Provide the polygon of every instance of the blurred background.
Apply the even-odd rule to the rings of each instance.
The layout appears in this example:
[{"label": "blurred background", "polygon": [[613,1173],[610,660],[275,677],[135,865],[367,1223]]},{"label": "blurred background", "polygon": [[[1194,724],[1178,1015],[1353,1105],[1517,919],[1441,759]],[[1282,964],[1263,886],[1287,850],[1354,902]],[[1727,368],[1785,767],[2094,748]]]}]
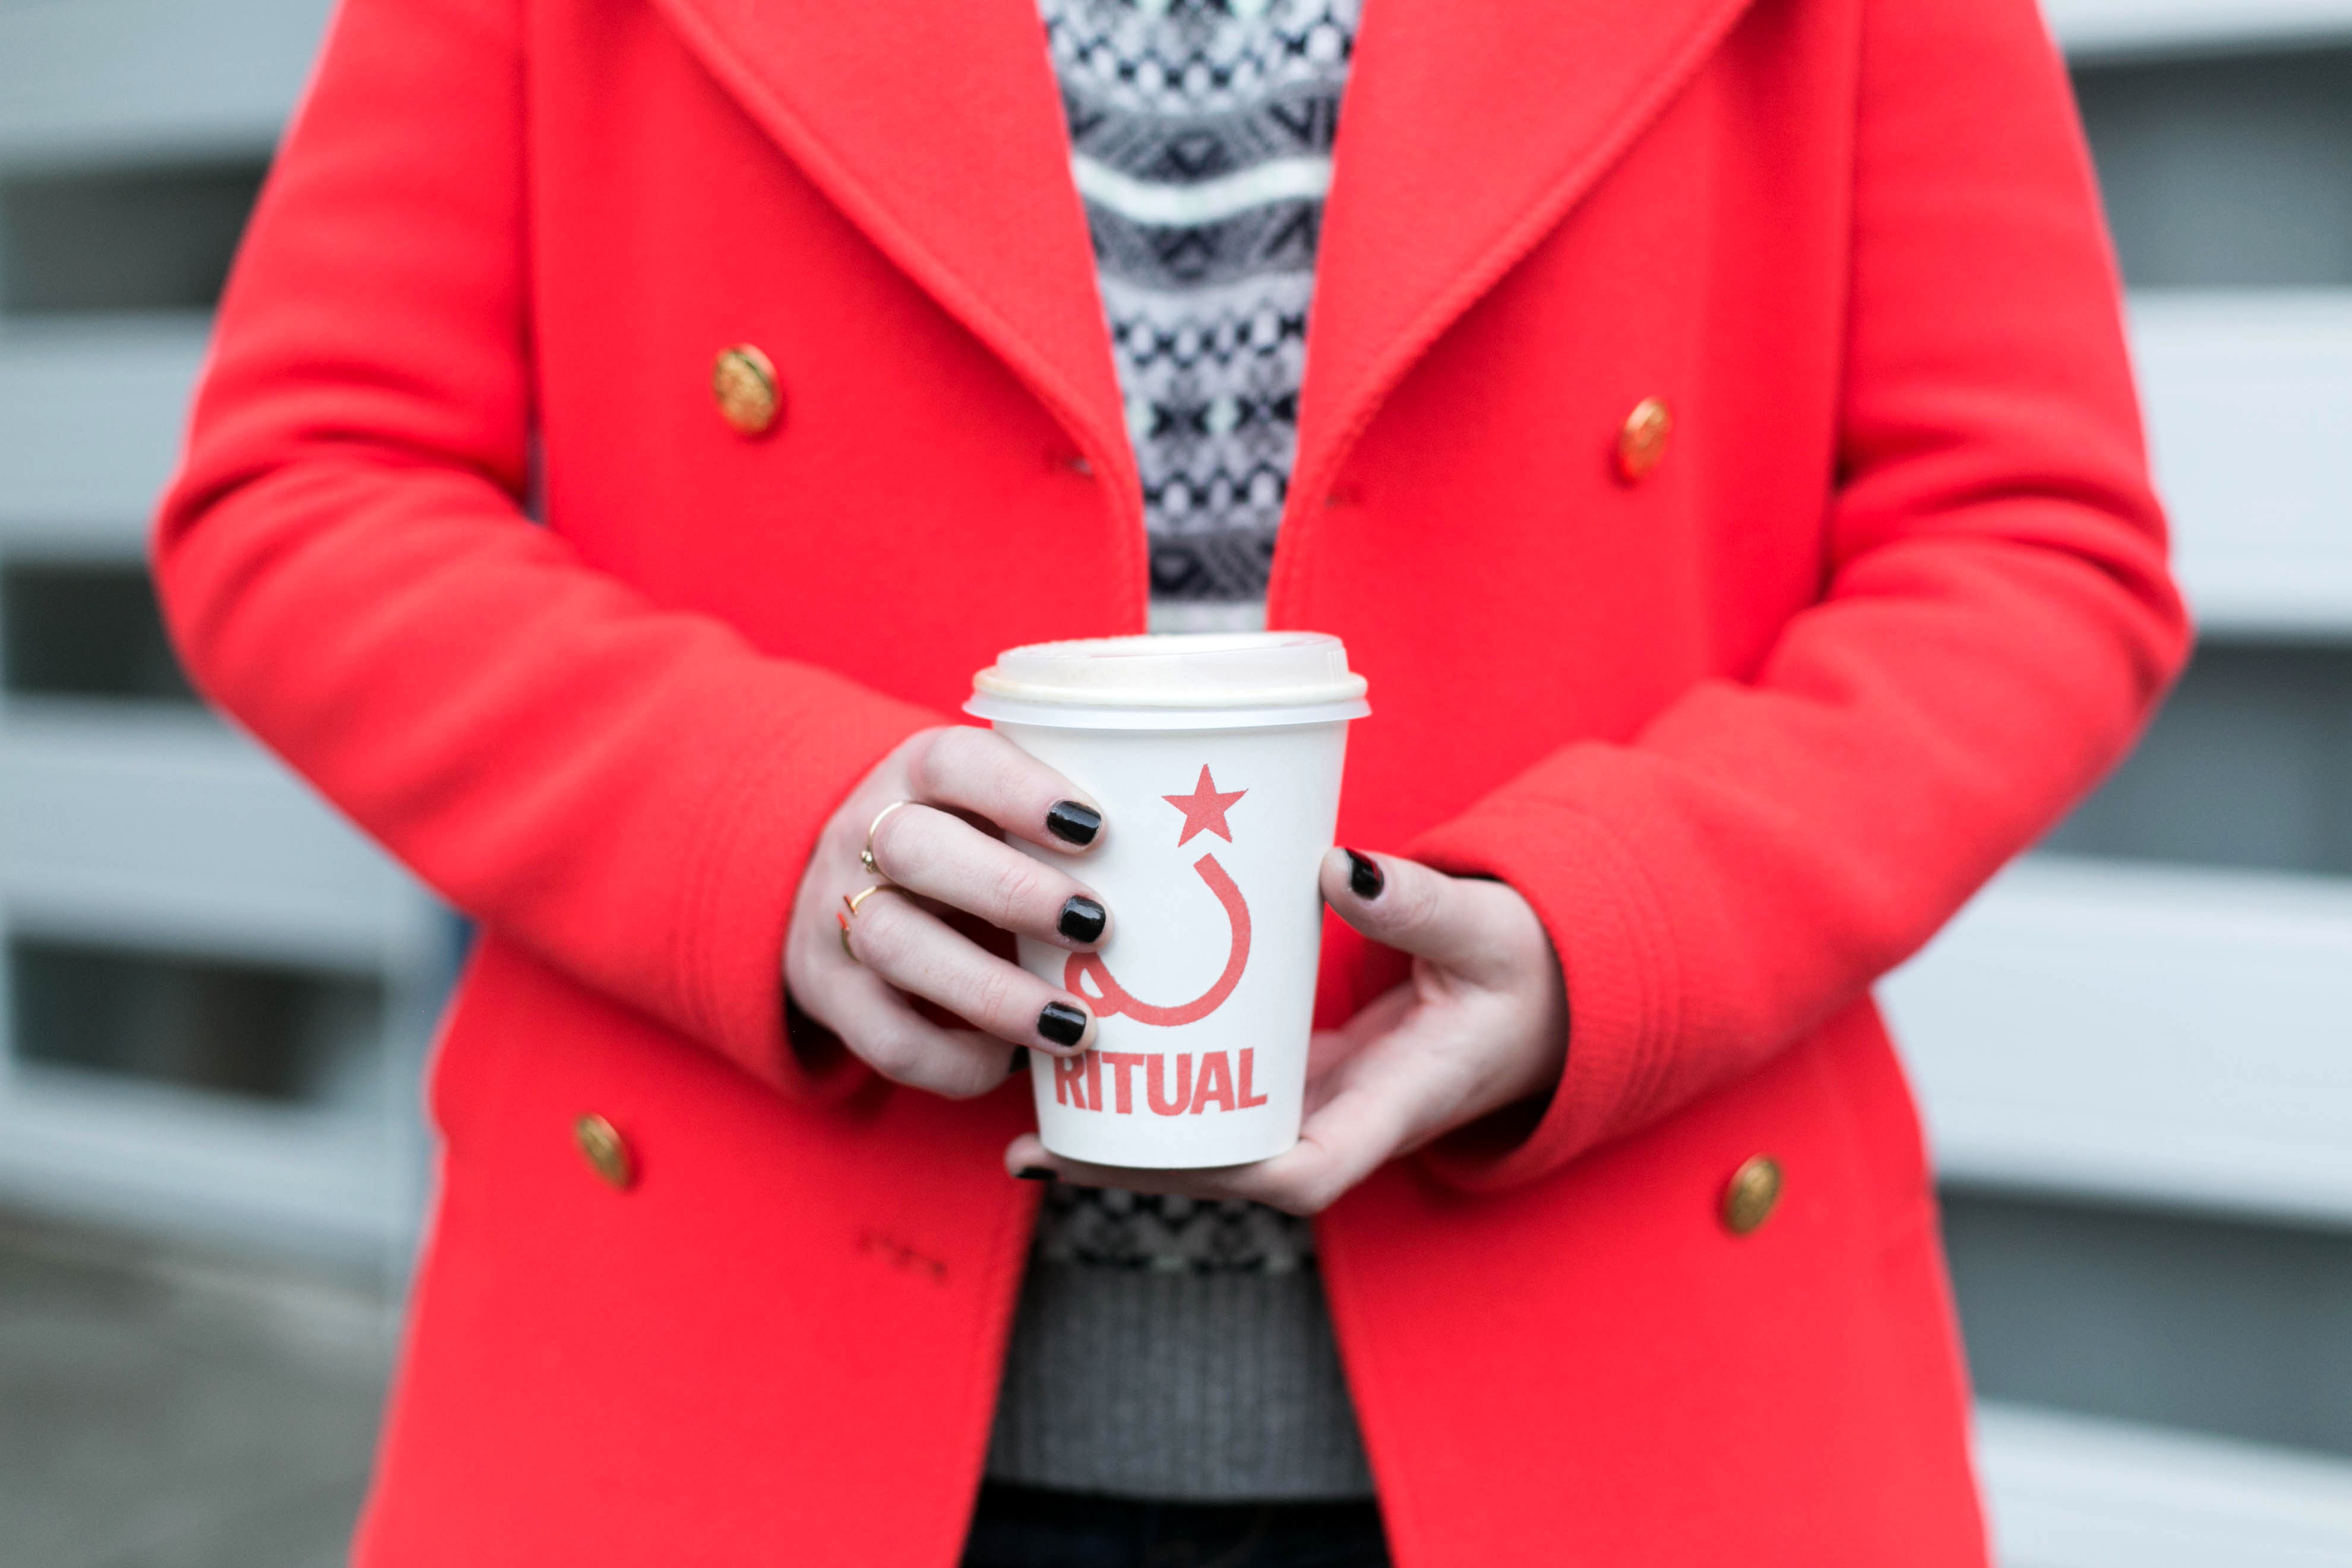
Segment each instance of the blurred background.
[{"label": "blurred background", "polygon": [[[326,0],[0,0],[0,1563],[11,1568],[306,1568],[335,1563],[360,1497],[430,1164],[416,1086],[433,1019],[460,945],[455,921],[280,769],[194,701],[163,640],[141,556],[145,518],[169,467],[221,277],[326,18]],[[2006,1568],[2282,1568],[2352,1563],[2352,0],[2049,0],[2079,90],[2125,267],[2153,444],[2203,641],[2180,690],[2126,770],[1885,989],[1931,1123],[1961,1312],[1979,1394],[1983,1469]]]}]

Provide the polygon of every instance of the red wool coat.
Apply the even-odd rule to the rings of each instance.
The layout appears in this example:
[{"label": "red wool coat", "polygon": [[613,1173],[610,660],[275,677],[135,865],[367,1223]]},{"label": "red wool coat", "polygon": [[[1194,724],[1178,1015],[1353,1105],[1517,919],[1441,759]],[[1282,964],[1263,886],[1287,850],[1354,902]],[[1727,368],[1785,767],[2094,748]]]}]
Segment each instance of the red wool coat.
[{"label": "red wool coat", "polygon": [[[430,1090],[446,1143],[441,1192],[359,1557],[363,1563],[950,1565],[971,1506],[1035,1194],[998,1168],[1027,1089],[958,1105],[798,1062],[784,1040],[778,954],[789,902],[822,819],[898,739],[955,712],[972,670],[1011,643],[1139,629],[1147,589],[1140,503],[1055,89],[1031,0],[348,0],[239,263],[156,553],[168,615],[200,684],[482,926]],[[1965,1392],[1913,1107],[1865,989],[2112,764],[2183,650],[2119,335],[2116,286],[2061,65],[2027,0],[1369,0],[1339,135],[1272,622],[1342,635],[1376,704],[1352,742],[1341,837],[1508,879],[1537,907],[1564,962],[1574,1019],[1566,1079],[1540,1119],[1388,1167],[1318,1222],[1330,1303],[1400,1564],[1979,1564],[1984,1552],[1965,1433]],[[784,405],[774,430],[746,439],[713,412],[712,356],[747,342],[773,359]],[[1396,959],[1336,935],[1319,1005],[1334,1020],[1393,982]],[[1786,1170],[1779,1211],[1746,1237],[1720,1220],[1726,1178],[1759,1152]],[[1675,420],[1661,462],[1635,483],[1615,463],[1627,412],[1655,395]],[[597,1181],[571,1142],[583,1111],[615,1123],[637,1163],[625,1193]]]}]

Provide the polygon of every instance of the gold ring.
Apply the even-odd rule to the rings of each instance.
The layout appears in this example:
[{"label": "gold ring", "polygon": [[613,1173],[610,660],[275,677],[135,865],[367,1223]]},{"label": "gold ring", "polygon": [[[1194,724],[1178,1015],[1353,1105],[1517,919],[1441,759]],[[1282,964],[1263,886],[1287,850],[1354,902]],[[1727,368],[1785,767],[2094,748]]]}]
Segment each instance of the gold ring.
[{"label": "gold ring", "polygon": [[871,885],[854,895],[844,895],[844,901],[846,906],[849,917],[854,918],[864,901],[877,892],[887,890],[898,890],[893,884],[884,881]]},{"label": "gold ring", "polygon": [[902,799],[885,806],[870,823],[865,844],[859,856],[861,866],[869,872],[881,875],[874,852],[873,840],[882,823],[890,814],[902,807],[919,804],[911,800]]},{"label": "gold ring", "polygon": [[844,953],[854,962],[858,962],[851,944],[851,922],[863,902],[876,893],[886,890],[899,890],[887,881],[871,885],[854,895],[844,894],[843,900],[847,912],[835,912]]}]

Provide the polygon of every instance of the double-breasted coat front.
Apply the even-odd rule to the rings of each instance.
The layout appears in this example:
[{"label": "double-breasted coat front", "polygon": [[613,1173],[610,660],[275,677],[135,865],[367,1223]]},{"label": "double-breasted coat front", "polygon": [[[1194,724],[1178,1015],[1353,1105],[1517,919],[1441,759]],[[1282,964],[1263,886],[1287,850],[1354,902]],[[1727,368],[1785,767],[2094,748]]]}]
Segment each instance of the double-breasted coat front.
[{"label": "double-breasted coat front", "polygon": [[[200,686],[479,924],[429,1091],[445,1145],[436,1206],[358,1558],[362,1564],[951,1564],[973,1497],[1035,1194],[999,1167],[1027,1090],[957,1104],[892,1088],[788,1024],[778,962],[785,918],[820,825],[886,751],[956,711],[972,671],[1009,644],[1141,629],[1148,585],[1140,500],[1051,70],[1030,0],[346,0],[237,265],[156,552],[167,615]],[[1376,704],[1350,743],[1341,840],[1508,880],[1540,913],[1564,965],[1573,1020],[1565,1078],[1549,1102],[1387,1167],[1318,1220],[1323,1272],[1395,1557],[1402,1565],[1980,1564],[1964,1388],[1914,1110],[1867,990],[2120,755],[2183,653],[2119,331],[2117,289],[2062,68],[2029,0],[1367,0],[1339,136],[1270,622],[1341,635]],[[743,342],[775,366],[778,417],[747,437],[713,408],[713,356]],[[1332,1022],[1395,982],[1402,961],[1334,928],[1318,1007]],[[1778,1208],[1746,1235],[1724,1223],[1725,1183],[1759,1153],[1784,1173]],[[583,1113],[618,1130],[634,1180],[601,1181],[572,1142]],[[1672,422],[1653,466],[1619,460],[1629,414],[1655,398]]]}]

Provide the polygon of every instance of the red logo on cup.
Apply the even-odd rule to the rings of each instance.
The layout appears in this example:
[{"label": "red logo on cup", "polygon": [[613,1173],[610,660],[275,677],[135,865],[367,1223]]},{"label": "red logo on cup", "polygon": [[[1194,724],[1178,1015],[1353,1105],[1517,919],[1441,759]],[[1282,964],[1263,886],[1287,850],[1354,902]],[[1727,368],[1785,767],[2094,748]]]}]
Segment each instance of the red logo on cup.
[{"label": "red logo on cup", "polygon": [[[1175,1006],[1160,1006],[1137,1000],[1114,980],[1099,954],[1072,954],[1066,963],[1064,987],[1092,1001],[1099,1016],[1124,1015],[1150,1026],[1174,1026],[1194,1023],[1213,1014],[1230,996],[1246,967],[1251,942],[1251,917],[1241,890],[1213,854],[1203,854],[1193,868],[1226,912],[1231,933],[1228,959],[1218,979],[1200,997]],[[1247,791],[1217,792],[1208,766],[1203,764],[1192,794],[1162,797],[1185,815],[1180,847],[1203,830],[1234,842],[1224,815]],[[1091,991],[1080,983],[1087,977],[1095,983]]]}]

